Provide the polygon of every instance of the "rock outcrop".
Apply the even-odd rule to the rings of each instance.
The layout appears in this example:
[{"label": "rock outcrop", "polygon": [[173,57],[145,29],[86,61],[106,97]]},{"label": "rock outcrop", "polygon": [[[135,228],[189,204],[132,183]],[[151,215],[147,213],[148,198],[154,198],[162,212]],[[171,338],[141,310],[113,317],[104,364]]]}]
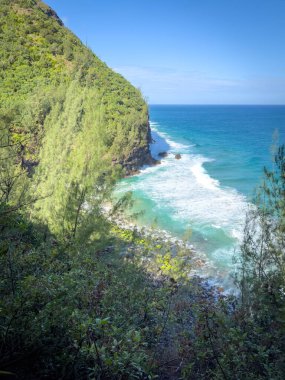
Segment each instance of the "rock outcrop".
[{"label": "rock outcrop", "polygon": [[137,174],[140,168],[145,165],[155,165],[161,162],[154,159],[151,155],[149,144],[152,142],[151,136],[151,132],[150,127],[148,122],[147,141],[143,142],[138,146],[133,148],[129,155],[123,160],[119,161],[113,161],[113,162],[121,165],[125,170],[126,176]]}]

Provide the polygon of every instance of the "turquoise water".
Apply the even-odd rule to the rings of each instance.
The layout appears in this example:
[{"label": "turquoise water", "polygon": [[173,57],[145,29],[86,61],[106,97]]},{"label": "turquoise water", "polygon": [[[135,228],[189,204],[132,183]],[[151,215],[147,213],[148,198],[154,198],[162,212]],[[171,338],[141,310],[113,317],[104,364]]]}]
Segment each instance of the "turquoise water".
[{"label": "turquoise water", "polygon": [[[118,194],[132,190],[135,202],[132,211],[141,213],[136,219],[139,224],[150,226],[166,231],[175,237],[186,239],[207,262],[206,274],[219,280],[227,278],[233,267],[232,260],[233,256],[238,255],[238,248],[242,238],[245,213],[254,191],[262,179],[263,166],[272,167],[272,161],[270,152],[274,135],[279,134],[279,143],[285,143],[285,106],[184,106],[154,105],[149,107],[153,142],[151,148],[153,156],[158,159],[158,152],[168,152],[168,156],[161,160],[161,165],[144,168],[140,174],[124,180],[120,183],[117,190]],[[177,153],[181,154],[181,160],[174,159]]]}]

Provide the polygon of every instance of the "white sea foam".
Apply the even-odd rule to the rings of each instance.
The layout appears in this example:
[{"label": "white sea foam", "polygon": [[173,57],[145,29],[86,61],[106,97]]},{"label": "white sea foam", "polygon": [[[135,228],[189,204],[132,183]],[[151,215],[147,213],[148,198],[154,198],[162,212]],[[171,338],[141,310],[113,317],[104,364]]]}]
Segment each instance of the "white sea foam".
[{"label": "white sea foam", "polygon": [[158,124],[150,122],[150,124],[152,131],[152,138],[153,142],[150,146],[151,152],[156,157],[158,153],[168,151],[166,152],[173,153],[182,153],[186,151],[192,146],[194,146],[195,145],[184,144],[173,141],[167,134],[162,132],[157,129]]},{"label": "white sea foam", "polygon": [[[247,203],[246,198],[234,189],[224,188],[220,185],[219,181],[211,177],[203,166],[206,162],[211,163],[211,159],[193,153],[191,146],[175,142],[167,135],[156,130],[157,124],[151,123],[155,143],[151,144],[152,153],[156,157],[160,151],[166,151],[170,154],[162,160],[161,164],[153,167],[146,167],[139,175],[136,181],[128,181],[121,184],[120,191],[131,190],[138,191],[153,201],[158,209],[162,209],[175,221],[182,222],[188,227],[199,232],[204,244],[211,244],[212,234],[216,232],[237,240],[241,241]],[[228,247],[218,247],[210,253],[211,273],[215,271],[211,265],[211,260],[217,263],[225,261],[230,262]],[[181,159],[177,160],[174,156],[175,153],[181,153]],[[235,251],[233,246],[231,254]]]},{"label": "white sea foam", "polygon": [[158,125],[158,123],[153,121],[148,122],[150,123],[150,127],[152,127],[153,129],[153,127]]},{"label": "white sea foam", "polygon": [[210,177],[207,173],[202,165],[206,162],[210,162],[213,160],[202,158],[201,156],[200,161],[197,156],[193,159],[194,163],[196,159],[197,163],[192,166],[191,170],[197,181],[197,183],[201,185],[202,187],[207,188],[211,190],[215,190],[217,189],[219,185],[219,181]]},{"label": "white sea foam", "polygon": [[182,219],[191,223],[195,222],[218,225],[237,236],[237,231],[243,222],[243,211],[245,211],[247,204],[245,197],[233,189],[221,187],[218,180],[211,177],[204,168],[202,164],[213,161],[200,155],[190,154],[188,146],[174,143],[166,134],[159,133],[160,136],[165,139],[170,148],[169,152],[174,154],[177,146],[189,151],[183,154],[181,159],[177,160],[171,154],[163,160],[161,165],[146,168],[140,175],[140,181],[131,184],[132,190],[141,190],[158,204],[162,203],[172,209],[172,217],[175,219]]}]

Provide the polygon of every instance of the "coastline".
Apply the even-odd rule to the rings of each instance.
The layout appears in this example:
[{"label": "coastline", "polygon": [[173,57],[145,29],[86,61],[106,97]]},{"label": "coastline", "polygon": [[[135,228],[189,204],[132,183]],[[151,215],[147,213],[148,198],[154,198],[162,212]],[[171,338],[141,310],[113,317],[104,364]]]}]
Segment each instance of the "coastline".
[{"label": "coastline", "polygon": [[[159,214],[155,214],[156,211],[160,212],[160,209],[151,208],[150,221],[157,215],[158,215],[158,228],[156,222],[154,227],[144,221],[135,220],[126,213],[120,214],[120,226],[131,231],[135,230],[146,235],[156,237],[163,237],[164,241],[181,247],[185,247],[191,252],[192,262],[192,268],[189,276],[196,275],[215,286],[224,288],[226,292],[236,292],[233,282],[232,271],[235,270],[231,263],[231,256],[236,248],[225,248],[219,260],[223,260],[227,255],[229,263],[219,266],[220,262],[216,258],[212,256],[212,252],[216,254],[217,245],[215,240],[217,235],[210,236],[204,235],[204,230],[200,232],[195,224],[193,228],[190,226],[185,233],[180,234],[179,230],[177,235],[175,230],[168,229],[167,223],[172,223],[171,219],[164,219],[164,214]],[[150,126],[154,125],[154,129],[151,130],[152,136],[152,144],[149,148],[153,160],[159,159],[160,165],[156,168],[151,165],[144,165],[135,172],[127,176],[127,180],[123,179],[123,184],[122,193],[128,191],[129,183],[134,184],[141,183],[140,190],[144,188],[146,178],[148,189],[157,190],[157,183],[155,189],[149,188],[154,186],[154,180],[156,183],[157,174],[162,173],[160,180],[160,187],[158,190],[158,197],[164,191],[166,170],[170,169],[170,171],[175,167],[177,171],[185,170],[185,165],[193,164],[191,169],[193,174],[198,176],[199,184],[204,192],[211,191],[215,197],[217,191],[220,198],[226,195],[230,197],[232,193],[228,193],[227,189],[220,188],[218,181],[209,176],[207,172],[202,165],[207,160],[200,156],[198,161],[191,151],[193,146],[186,146],[174,141],[166,134],[157,130],[158,123],[150,122]],[[214,233],[219,235],[229,233],[217,224],[206,220],[210,228],[212,228]],[[185,211],[187,215],[192,212],[193,208],[187,208],[187,204],[191,201],[194,207],[197,199],[193,199],[193,192],[187,196]],[[179,178],[175,179],[175,183],[183,190],[187,183],[180,183]],[[187,242],[183,235],[188,235],[191,230],[191,243]],[[172,197],[179,196],[179,194],[171,191],[168,193]],[[204,199],[208,199],[201,194],[199,201],[202,201],[201,195]],[[146,207],[153,206],[150,202]],[[209,256],[208,248],[212,249]],[[211,211],[206,207],[205,212]],[[148,211],[146,211],[146,218],[148,218]],[[159,224],[159,219],[164,222]],[[212,202],[211,207],[215,207]],[[209,230],[207,234],[213,232]],[[199,245],[201,240],[202,246]],[[195,162],[191,162],[194,158]]]},{"label": "coastline", "polygon": [[[205,255],[198,251],[196,249],[193,245],[173,236],[169,232],[156,228],[152,228],[145,226],[141,226],[128,217],[121,211],[112,212],[112,203],[104,204],[102,211],[112,225],[119,231],[128,236],[137,236],[137,242],[132,242],[132,244],[128,251],[135,251],[140,255],[139,259],[143,261],[148,261],[155,260],[157,255],[161,255],[162,250],[163,250],[171,255],[171,259],[178,259],[180,265],[184,267],[186,277],[191,281],[198,283],[206,290],[212,294],[215,293],[223,295],[232,294],[232,289],[225,289],[222,283],[208,275],[209,269],[209,263]],[[144,244],[145,241],[150,242],[150,244],[153,248],[149,256],[144,256],[144,250],[139,246]],[[126,256],[122,253],[122,257]]]}]

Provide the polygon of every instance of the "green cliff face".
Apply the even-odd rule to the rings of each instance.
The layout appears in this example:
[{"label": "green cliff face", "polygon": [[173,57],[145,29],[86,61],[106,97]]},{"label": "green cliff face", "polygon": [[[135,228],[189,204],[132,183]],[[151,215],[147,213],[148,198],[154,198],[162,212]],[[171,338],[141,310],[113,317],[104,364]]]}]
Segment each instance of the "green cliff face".
[{"label": "green cliff face", "polygon": [[[86,113],[86,100],[93,96],[92,112],[99,112],[105,134],[104,144],[108,152],[108,156],[115,162],[121,162],[129,171],[150,160],[148,148],[149,132],[147,106],[139,91],[131,85],[120,75],[112,71],[102,62],[65,27],[54,11],[41,1],[31,0],[0,0],[0,31],[1,35],[0,50],[0,81],[1,91],[0,96],[1,112],[13,109],[14,115],[21,107],[21,116],[24,111],[31,114],[29,120],[17,120],[16,114],[14,120],[17,125],[13,132],[18,135],[25,135],[32,131],[32,140],[26,144],[22,159],[29,162],[36,162],[43,136],[48,132],[47,119],[54,107],[58,107],[57,91],[61,86],[61,94],[66,93],[71,87],[78,92],[80,99],[71,111],[76,119],[77,130],[81,130],[83,117]],[[66,120],[64,126],[70,121]],[[92,128],[91,122],[88,128]],[[84,94],[80,95],[83,90]]]},{"label": "green cliff face", "polygon": [[[60,224],[61,228],[72,230],[66,217],[70,211],[74,222],[79,205],[90,201],[91,194],[99,199],[113,181],[124,173],[130,173],[143,164],[152,162],[149,150],[150,135],[147,106],[139,91],[121,76],[110,69],[101,61],[71,32],[65,27],[54,11],[41,1],[31,0],[0,0],[0,89],[1,158],[3,178],[20,178],[18,192],[21,184],[28,183],[30,194],[36,195],[36,214],[54,230]],[[13,203],[11,191],[6,189],[0,197]]]}]

